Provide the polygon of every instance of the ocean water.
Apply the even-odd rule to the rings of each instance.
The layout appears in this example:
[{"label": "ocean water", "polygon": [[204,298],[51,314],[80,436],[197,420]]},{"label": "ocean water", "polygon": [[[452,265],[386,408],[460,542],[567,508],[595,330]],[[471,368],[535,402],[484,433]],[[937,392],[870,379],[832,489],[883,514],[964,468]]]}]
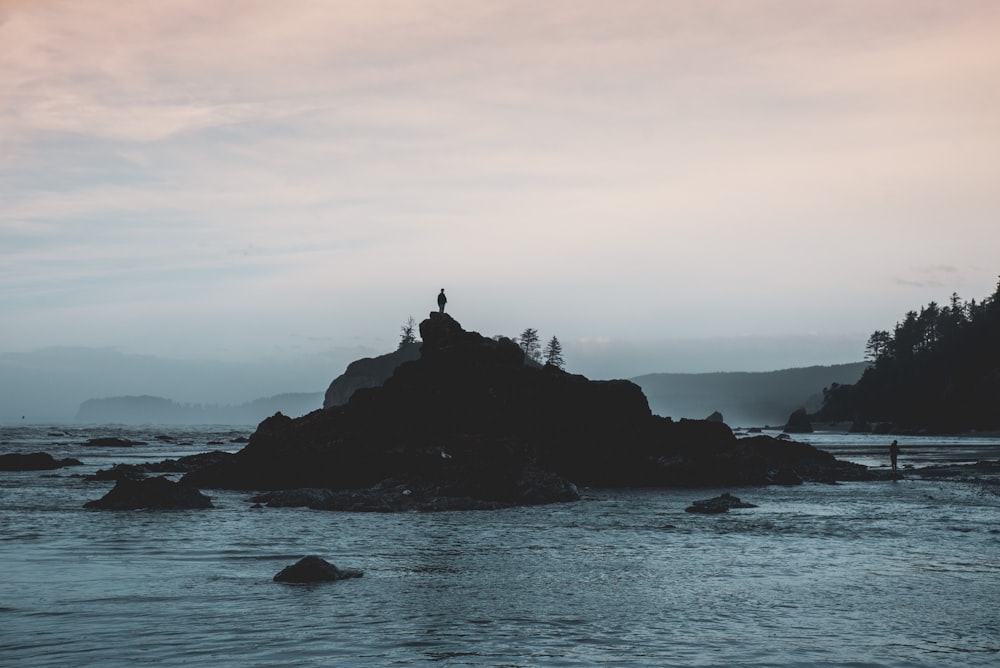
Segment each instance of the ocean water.
[{"label": "ocean water", "polygon": [[[923,480],[768,488],[636,490],[587,489],[581,502],[486,512],[358,514],[291,509],[252,509],[244,492],[206,490],[217,507],[198,511],[88,511],[80,507],[113,486],[79,477],[119,462],[153,461],[215,449],[236,451],[252,427],[146,428],[0,427],[0,453],[42,451],[83,460],[85,466],[46,472],[0,473],[0,666],[1000,666],[1000,498],[996,480]],[[920,439],[901,439],[904,465],[1000,458],[1000,439]],[[274,584],[275,573],[308,553],[365,573],[363,578],[316,585]],[[886,438],[818,433],[804,438],[853,461],[885,467]],[[715,517],[684,513],[687,504],[727,491],[760,506]],[[83,447],[89,437],[123,435],[149,444],[127,449]]]}]

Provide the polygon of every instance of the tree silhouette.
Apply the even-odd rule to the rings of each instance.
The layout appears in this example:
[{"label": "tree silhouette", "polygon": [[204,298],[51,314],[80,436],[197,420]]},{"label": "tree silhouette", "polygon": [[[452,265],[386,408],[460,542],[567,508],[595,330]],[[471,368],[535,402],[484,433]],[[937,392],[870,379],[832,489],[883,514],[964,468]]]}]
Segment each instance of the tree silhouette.
[{"label": "tree silhouette", "polygon": [[540,342],[537,330],[533,328],[526,328],[516,340],[528,358],[536,362],[540,362]]},{"label": "tree silhouette", "polygon": [[416,342],[415,327],[415,319],[410,315],[405,325],[401,327],[401,339],[398,348],[402,348],[405,346]]},{"label": "tree silhouette", "polygon": [[978,303],[974,300],[966,303],[954,292],[945,307],[932,302],[917,311],[910,310],[891,332],[879,329],[870,336],[866,348],[866,357],[872,363],[855,385],[835,385],[824,390],[824,402],[815,419],[891,422],[900,428],[939,431],[958,431],[970,429],[994,429],[1000,427],[1000,361],[1000,286],[999,282],[995,293]]},{"label": "tree silhouette", "polygon": [[564,371],[565,363],[562,354],[562,346],[554,335],[547,344],[544,350],[544,357],[546,365],[552,365]]}]

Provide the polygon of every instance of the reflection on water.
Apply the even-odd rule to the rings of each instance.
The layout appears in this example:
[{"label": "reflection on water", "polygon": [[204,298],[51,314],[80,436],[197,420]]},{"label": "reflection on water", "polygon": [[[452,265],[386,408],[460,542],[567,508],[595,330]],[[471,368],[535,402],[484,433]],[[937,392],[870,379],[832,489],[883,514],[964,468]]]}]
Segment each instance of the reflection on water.
[{"label": "reflection on water", "polygon": [[[82,459],[87,466],[53,472],[0,473],[0,664],[41,666],[138,664],[238,666],[368,665],[527,666],[608,665],[942,666],[995,665],[1000,661],[1000,532],[999,500],[975,484],[920,480],[724,490],[586,490],[583,502],[534,508],[429,514],[353,514],[290,509],[251,509],[244,493],[211,490],[213,510],[169,512],[99,512],[80,509],[111,486],[76,477],[120,461],[151,461],[215,448],[237,450],[235,429],[192,429],[185,444],[152,441],[127,453],[82,448],[83,432],[56,438],[38,430],[0,433],[0,452],[41,450]],[[318,554],[342,566],[364,569],[364,578],[310,587],[273,584],[273,574],[305,554]],[[728,490],[760,507],[711,517],[684,513],[689,502]],[[916,442],[908,446],[932,459],[956,456]],[[847,453],[883,446],[840,437]],[[937,444],[942,448],[988,448],[989,444]]]}]

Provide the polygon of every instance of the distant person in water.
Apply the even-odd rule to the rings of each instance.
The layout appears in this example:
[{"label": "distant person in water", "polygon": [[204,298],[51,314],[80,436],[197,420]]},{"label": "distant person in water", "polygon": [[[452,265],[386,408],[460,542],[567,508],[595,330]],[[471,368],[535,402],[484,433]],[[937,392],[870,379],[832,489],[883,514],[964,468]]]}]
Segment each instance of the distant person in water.
[{"label": "distant person in water", "polygon": [[891,469],[894,476],[897,475],[897,459],[899,454],[901,450],[897,440],[893,440],[889,448],[890,459],[891,463]]},{"label": "distant person in water", "polygon": [[445,294],[443,287],[437,297],[437,301],[439,308],[439,313],[444,313],[446,302],[447,304],[447,298]]}]

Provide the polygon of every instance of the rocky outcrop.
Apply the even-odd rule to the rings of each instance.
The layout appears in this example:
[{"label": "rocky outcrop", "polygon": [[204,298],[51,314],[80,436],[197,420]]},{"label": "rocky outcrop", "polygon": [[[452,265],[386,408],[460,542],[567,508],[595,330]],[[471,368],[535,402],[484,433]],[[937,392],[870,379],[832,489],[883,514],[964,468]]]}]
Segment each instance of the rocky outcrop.
[{"label": "rocky outcrop", "polygon": [[813,433],[813,428],[805,408],[799,408],[790,415],[783,429],[787,433],[791,434],[796,433]]},{"label": "rocky outcrop", "polygon": [[124,478],[119,480],[113,489],[100,499],[83,504],[85,508],[94,509],[117,510],[153,509],[180,509],[209,508],[214,507],[209,498],[196,489],[179,484],[162,477],[135,480]]},{"label": "rocky outcrop", "polygon": [[724,423],[724,418],[721,412],[717,411],[713,411],[709,416],[705,418],[706,421],[713,422]]},{"label": "rocky outcrop", "polygon": [[341,580],[362,577],[364,572],[356,569],[340,569],[318,556],[310,555],[287,567],[274,576],[273,580],[276,582],[293,583],[299,584]]},{"label": "rocky outcrop", "polygon": [[41,452],[33,453],[13,453],[0,455],[0,471],[19,471],[52,470],[65,467],[82,465],[81,461],[71,458],[65,458],[57,461],[50,453]]},{"label": "rocky outcrop", "polygon": [[324,409],[346,404],[358,389],[379,387],[392,375],[396,368],[405,362],[416,360],[420,357],[420,343],[408,343],[400,346],[396,351],[372,358],[365,358],[351,362],[343,374],[332,381],[325,394],[323,405]]},{"label": "rocky outcrop", "polygon": [[448,506],[485,507],[572,500],[576,485],[608,487],[670,485],[770,484],[773,472],[792,467],[804,479],[833,476],[839,470],[833,457],[801,443],[782,443],[766,437],[738,440],[724,423],[699,420],[674,421],[653,415],[640,388],[630,381],[594,381],[550,367],[536,368],[525,364],[523,350],[509,339],[494,340],[463,329],[449,314],[433,313],[419,325],[423,342],[419,359],[399,365],[382,386],[357,389],[346,403],[293,419],[278,413],[260,424],[247,445],[231,459],[210,464],[186,474],[183,481],[192,486],[259,490],[330,489],[327,500],[306,506],[360,509],[441,509]]}]

